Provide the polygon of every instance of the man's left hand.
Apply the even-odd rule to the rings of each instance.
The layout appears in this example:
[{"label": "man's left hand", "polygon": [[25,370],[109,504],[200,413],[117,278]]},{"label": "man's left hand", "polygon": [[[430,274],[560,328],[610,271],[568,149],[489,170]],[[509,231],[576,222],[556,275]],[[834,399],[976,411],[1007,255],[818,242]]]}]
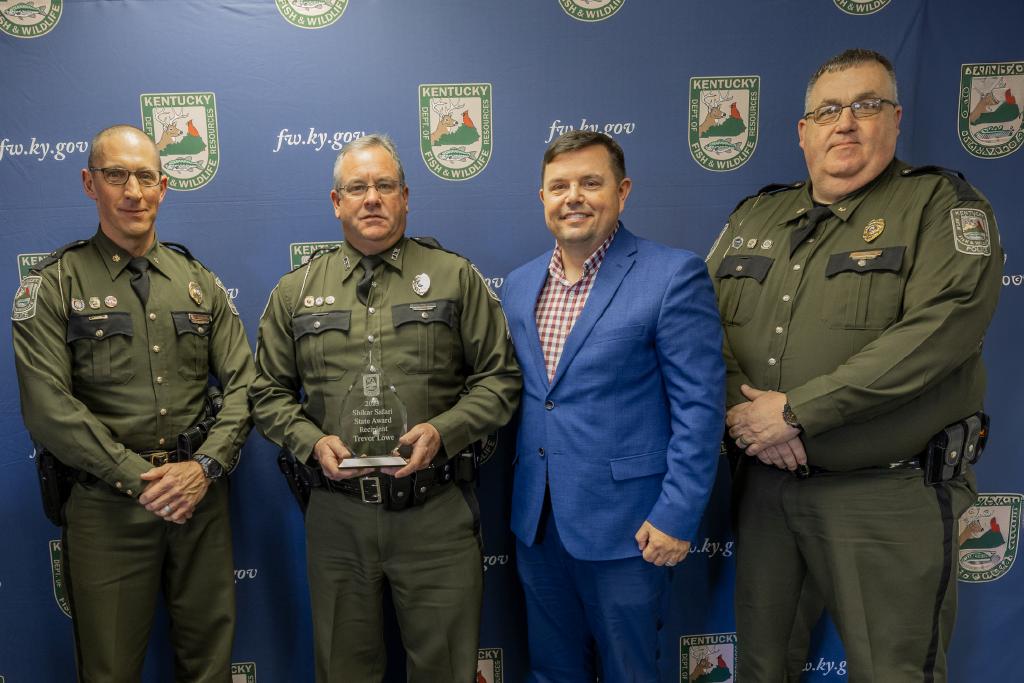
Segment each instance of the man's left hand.
[{"label": "man's left hand", "polygon": [[384,473],[400,478],[407,476],[430,465],[440,448],[441,444],[441,437],[437,429],[431,423],[420,423],[411,428],[408,432],[399,438],[399,444],[403,446],[412,446],[412,452],[406,465],[400,468],[392,467],[381,468]]},{"label": "man's left hand", "polygon": [[149,511],[167,521],[182,524],[190,519],[196,507],[205,495],[209,487],[209,482],[200,464],[196,460],[177,463],[169,463],[142,473],[141,478],[148,482],[139,498],[139,502]]},{"label": "man's left hand", "polygon": [[659,530],[646,520],[634,536],[643,555],[644,560],[658,566],[673,566],[685,559],[690,548],[691,542],[677,539]]},{"label": "man's left hand", "polygon": [[788,400],[786,394],[774,391],[762,391],[743,384],[741,388],[742,393],[749,401],[732,407],[727,413],[726,422],[730,437],[736,440],[737,446],[746,450],[748,455],[756,455],[766,448],[788,442],[799,435],[800,430],[789,425],[783,419],[783,409]]}]

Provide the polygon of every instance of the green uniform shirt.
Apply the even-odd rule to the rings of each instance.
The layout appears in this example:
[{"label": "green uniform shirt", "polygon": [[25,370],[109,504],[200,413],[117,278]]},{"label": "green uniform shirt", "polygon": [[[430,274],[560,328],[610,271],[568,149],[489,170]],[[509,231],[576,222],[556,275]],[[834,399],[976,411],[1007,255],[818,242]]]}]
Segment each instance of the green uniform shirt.
[{"label": "green uniform shirt", "polygon": [[130,284],[132,273],[126,270],[130,257],[99,230],[91,239],[41,263],[23,282],[13,304],[13,338],[23,417],[32,438],[70,466],[92,474],[135,498],[143,489],[139,475],[152,467],[135,453],[145,450],[175,449],[177,435],[195,423],[203,410],[209,374],[216,376],[224,390],[224,404],[201,450],[229,470],[235,464],[238,452],[251,427],[245,389],[255,373],[243,327],[220,280],[198,262],[156,241],[146,256],[151,265],[148,304],[144,307]]},{"label": "green uniform shirt", "polygon": [[439,431],[445,451],[451,456],[509,421],[518,405],[521,380],[501,306],[478,272],[465,258],[405,238],[381,254],[384,262],[377,266],[366,306],[358,301],[355,288],[364,273],[358,262],[363,256],[347,243],[312,258],[307,264],[284,276],[272,292],[260,324],[256,356],[258,374],[250,390],[255,425],[268,438],[301,458],[309,458],[316,442],[326,434],[341,435],[342,406],[349,389],[369,361],[369,352],[408,410],[408,427],[427,421]]},{"label": "green uniform shirt", "polygon": [[832,204],[825,219],[792,248],[814,205],[807,182],[746,199],[732,215],[708,258],[724,327],[728,406],[744,401],[739,385],[784,392],[804,429],[803,437],[810,464],[840,470],[877,465],[908,458],[922,451],[930,437],[947,425],[980,409],[986,386],[980,343],[997,304],[1003,258],[995,220],[988,202],[970,185],[935,168],[911,169],[897,159],[870,184]]}]

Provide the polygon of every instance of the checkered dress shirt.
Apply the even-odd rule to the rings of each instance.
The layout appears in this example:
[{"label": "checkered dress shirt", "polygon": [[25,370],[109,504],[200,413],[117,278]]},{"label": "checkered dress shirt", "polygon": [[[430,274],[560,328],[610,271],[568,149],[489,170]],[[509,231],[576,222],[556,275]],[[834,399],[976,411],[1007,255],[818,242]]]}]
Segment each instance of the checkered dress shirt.
[{"label": "checkered dress shirt", "polygon": [[553,379],[567,338],[584,307],[606,253],[617,232],[617,227],[583,264],[581,278],[573,284],[566,280],[561,251],[556,243],[548,268],[548,278],[538,297],[535,310],[536,322],[549,382]]}]

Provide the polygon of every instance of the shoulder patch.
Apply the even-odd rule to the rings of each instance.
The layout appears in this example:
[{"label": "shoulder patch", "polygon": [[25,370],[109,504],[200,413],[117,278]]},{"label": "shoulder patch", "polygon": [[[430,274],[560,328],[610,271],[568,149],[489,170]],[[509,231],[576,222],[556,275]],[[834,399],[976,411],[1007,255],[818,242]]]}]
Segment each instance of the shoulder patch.
[{"label": "shoulder patch", "polygon": [[234,303],[231,295],[228,291],[220,278],[214,274],[214,284],[223,292],[231,312],[237,317],[239,313]]},{"label": "shoulder patch", "polygon": [[933,165],[928,165],[904,169],[899,173],[905,177],[912,177],[920,175],[939,175],[943,176],[953,184],[959,201],[981,201],[981,198],[976,191],[965,178],[963,174],[957,170],[945,168]]},{"label": "shoulder patch", "polygon": [[36,263],[31,267],[30,271],[41,271],[50,265],[57,262],[63,255],[63,254],[69,250],[81,247],[89,243],[88,240],[77,240],[66,244],[53,251],[46,257]]},{"label": "shoulder patch", "polygon": [[36,275],[29,275],[23,278],[14,297],[11,316],[11,320],[16,322],[26,320],[35,316],[38,295],[42,280],[42,276]]},{"label": "shoulder patch", "polygon": [[955,247],[957,251],[964,254],[989,256],[991,252],[991,240],[987,217],[984,211],[971,208],[953,208],[950,212]]},{"label": "shoulder patch", "polygon": [[772,195],[783,191],[790,190],[799,189],[803,187],[805,183],[804,181],[797,181],[797,182],[786,184],[780,184],[776,183],[767,185],[761,188],[754,194],[743,198],[734,208],[730,213],[730,215],[740,208],[748,200],[761,197],[767,195]]},{"label": "shoulder patch", "polygon": [[472,269],[480,279],[487,291],[490,297],[495,301],[500,302],[501,301],[479,269],[470,261],[470,265]]}]

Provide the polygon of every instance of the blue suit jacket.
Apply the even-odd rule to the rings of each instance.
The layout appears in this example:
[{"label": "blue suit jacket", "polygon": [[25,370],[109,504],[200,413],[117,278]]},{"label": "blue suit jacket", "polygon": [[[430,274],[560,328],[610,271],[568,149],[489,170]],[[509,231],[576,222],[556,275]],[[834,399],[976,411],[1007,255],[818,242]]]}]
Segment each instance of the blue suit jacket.
[{"label": "blue suit jacket", "polygon": [[645,520],[672,537],[693,540],[715,477],[724,418],[724,373],[720,324],[712,286],[703,260],[692,253],[638,238],[620,225],[584,307],[567,340],[553,380],[548,382],[535,320],[535,304],[546,279],[551,251],[510,273],[503,287],[503,300],[524,382],[519,418],[512,509],[512,531],[526,544],[533,545],[548,484],[557,528],[567,551],[580,560],[610,560],[640,555],[634,535]]}]

